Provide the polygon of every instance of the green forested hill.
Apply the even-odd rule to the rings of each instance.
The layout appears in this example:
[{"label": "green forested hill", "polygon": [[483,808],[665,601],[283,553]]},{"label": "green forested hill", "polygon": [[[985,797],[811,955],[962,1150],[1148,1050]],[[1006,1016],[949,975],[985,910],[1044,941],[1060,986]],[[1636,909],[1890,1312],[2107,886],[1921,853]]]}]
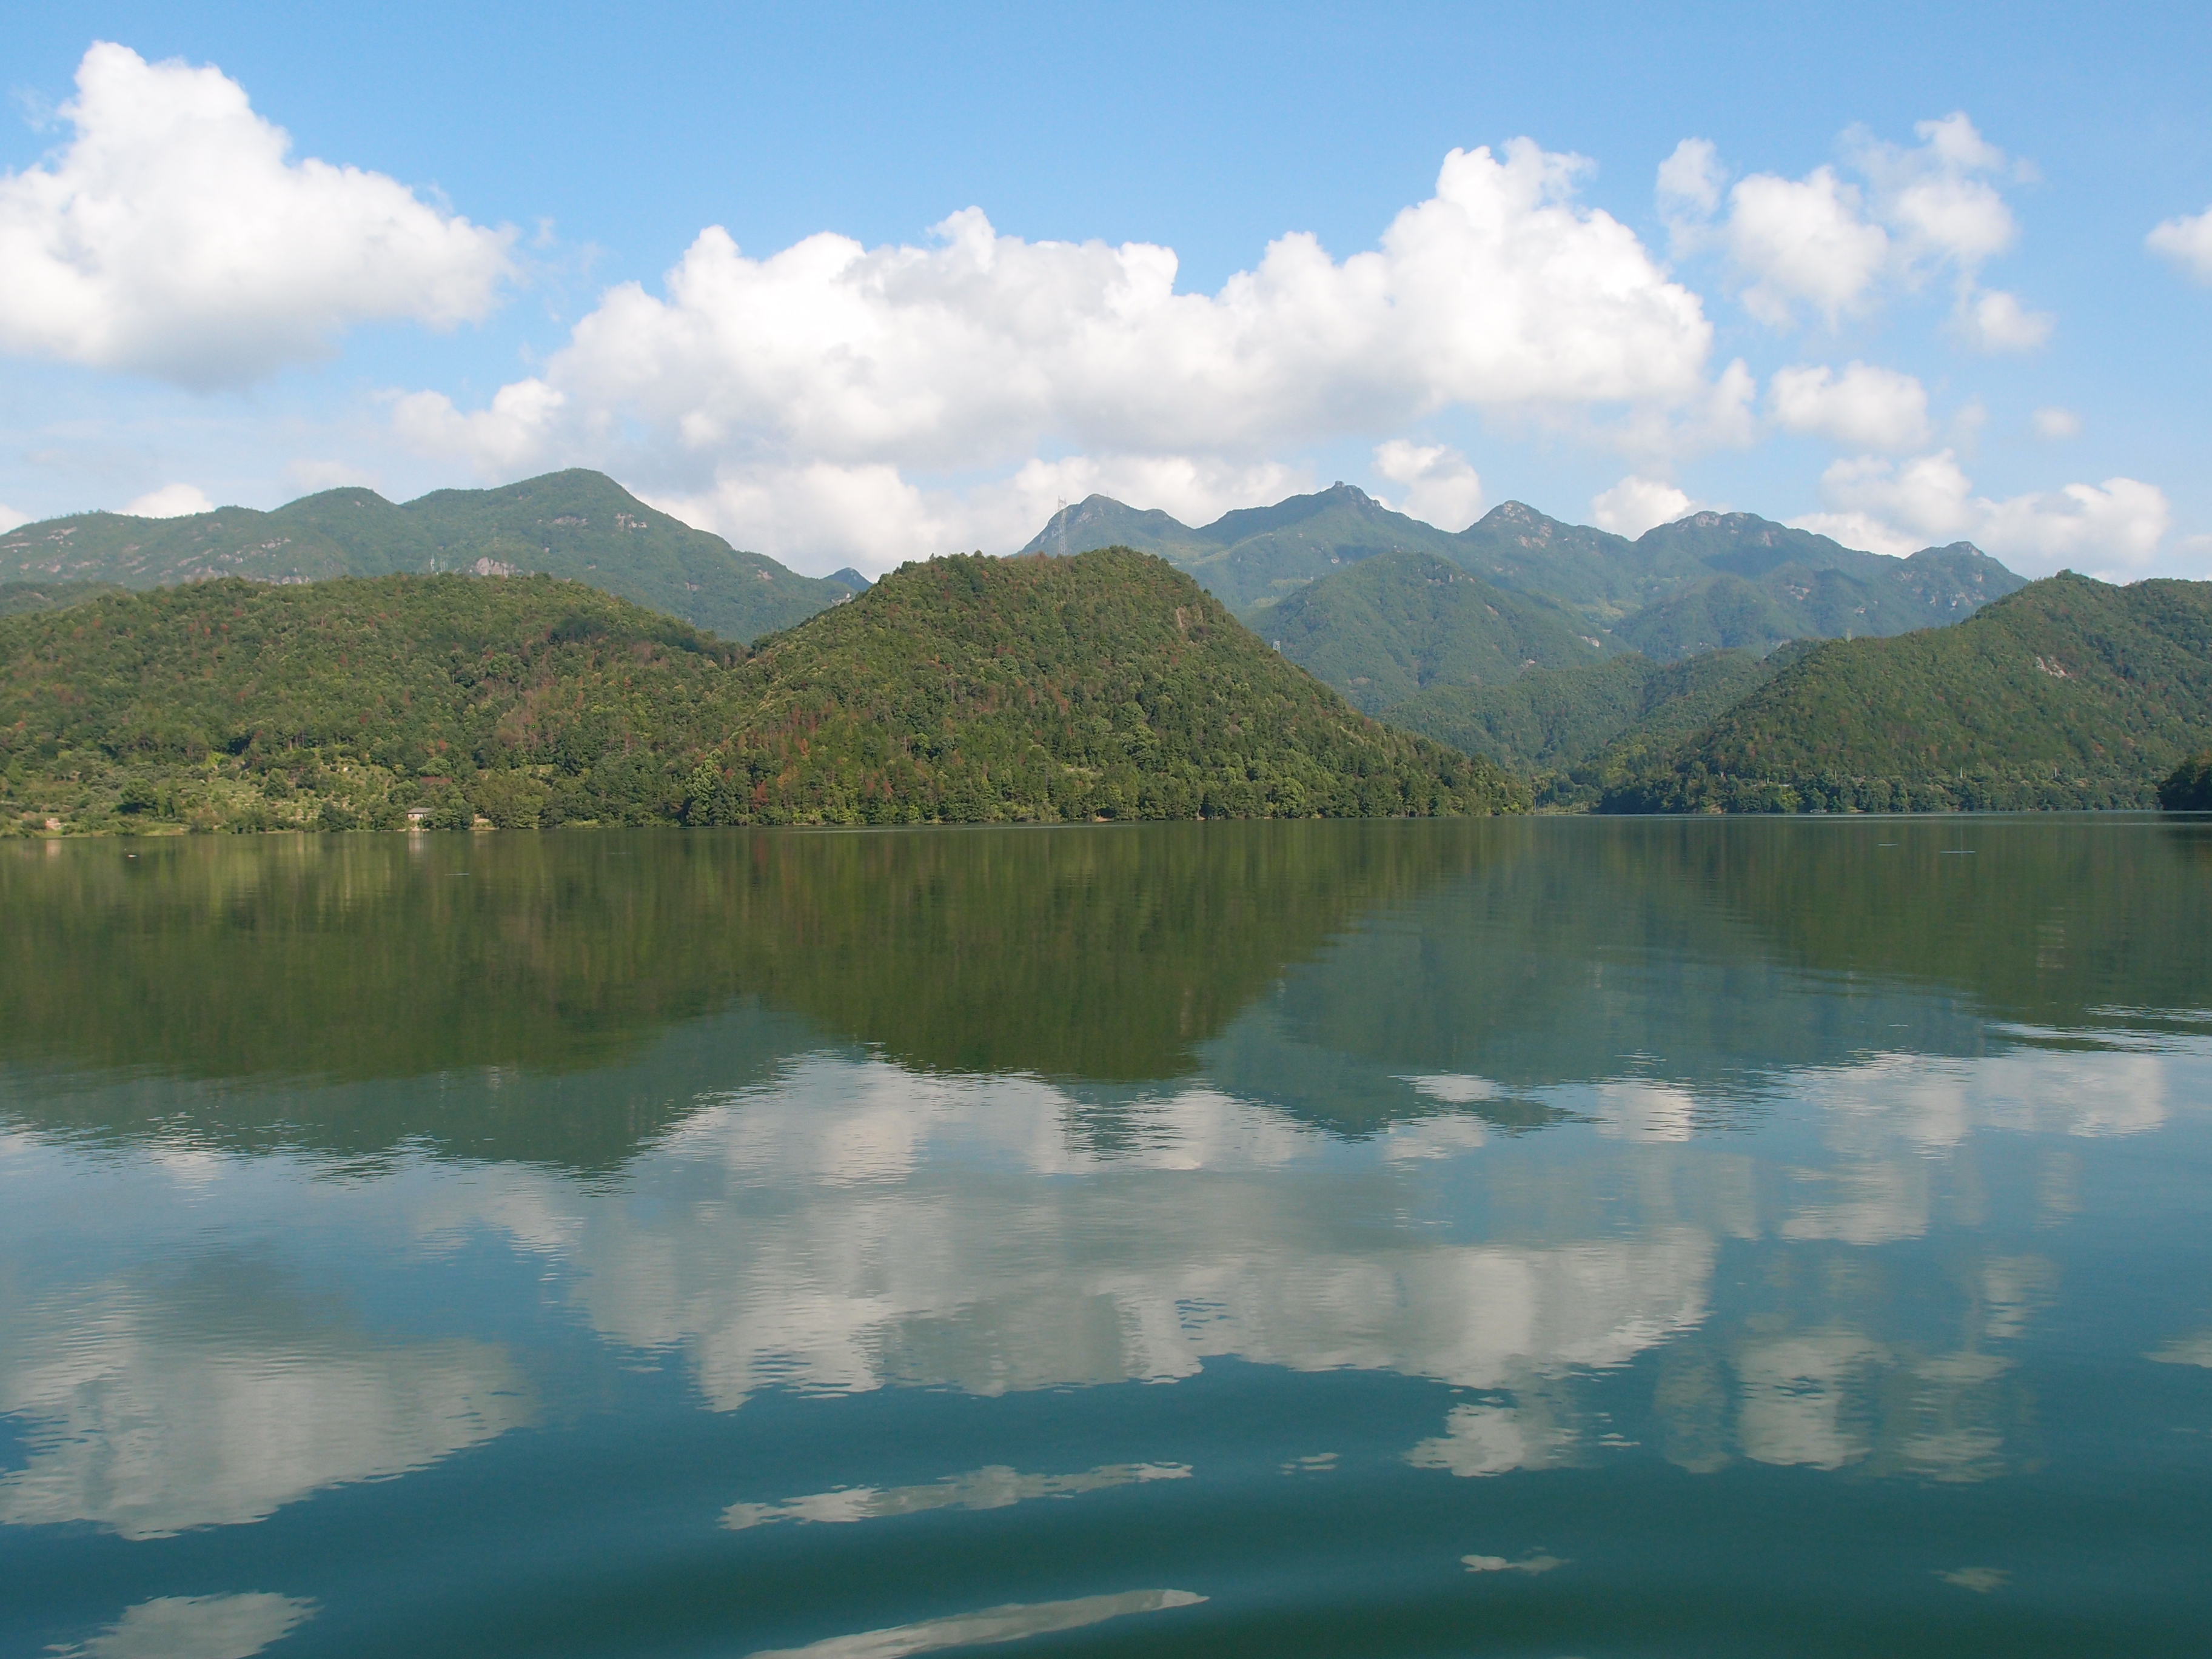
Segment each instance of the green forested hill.
[{"label": "green forested hill", "polygon": [[1370,714],[1413,697],[1431,684],[1498,685],[1532,668],[1578,667],[1597,659],[1607,647],[1603,636],[1590,635],[1580,614],[1549,600],[1498,589],[1431,553],[1408,550],[1379,555],[1340,571],[1255,616],[1253,625],[1283,653]]},{"label": "green forested hill", "polygon": [[482,574],[542,572],[576,580],[737,640],[787,627],[850,594],[846,584],[805,577],[651,508],[601,473],[573,469],[494,489],[437,491],[402,506],[359,487],[325,491],[266,513],[236,507],[166,520],[95,513],[24,526],[0,538],[0,581],[95,581],[138,589],[234,575],[270,583],[317,580],[339,576],[463,570]]},{"label": "green forested hill", "polygon": [[948,557],[901,568],[857,599],[766,643],[744,672],[751,711],[688,786],[694,803],[712,798],[712,821],[892,821],[1120,816],[1367,816],[1512,810],[1527,803],[1526,789],[1496,768],[1369,720],[1237,623],[1218,600],[1161,560],[1126,549],[1103,549],[1066,558]]},{"label": "green forested hill", "polygon": [[1606,778],[1644,753],[1698,731],[1770,678],[1790,656],[1725,649],[1664,665],[1634,653],[1571,670],[1534,670],[1507,684],[1479,687],[1439,684],[1383,713],[1388,721],[1537,779],[1539,802],[1556,806],[1594,803]]},{"label": "green forested hill", "polygon": [[2187,755],[2212,741],[2212,584],[2160,580],[2118,588],[2069,573],[2031,584],[1959,625],[1887,639],[1832,641],[1809,651],[1697,735],[1607,789],[1601,810],[1614,811],[1986,809],[2154,805],[2156,785]]},{"label": "green forested hill", "polygon": [[594,589],[549,577],[393,576],[277,586],[222,580],[96,599],[74,607],[0,619],[0,832],[65,830],[397,827],[418,812],[436,827],[571,822],[872,822],[1492,811],[1525,803],[1526,792],[1493,768],[1369,721],[1245,631],[1190,582],[1157,561],[1121,550],[1064,561],[941,560],[907,568],[852,601],[746,652]]},{"label": "green forested hill", "polygon": [[277,586],[226,580],[104,598],[72,609],[0,621],[0,753],[10,829],[57,817],[70,829],[168,824],[243,829],[401,824],[409,807],[460,827],[478,813],[506,823],[562,817],[647,821],[673,812],[663,758],[704,747],[727,726],[719,710],[742,650],[592,588],[547,577],[487,580],[456,576],[349,579]]},{"label": "green forested hill", "polygon": [[43,611],[64,608],[101,595],[122,591],[114,585],[97,582],[0,582],[0,617]]}]

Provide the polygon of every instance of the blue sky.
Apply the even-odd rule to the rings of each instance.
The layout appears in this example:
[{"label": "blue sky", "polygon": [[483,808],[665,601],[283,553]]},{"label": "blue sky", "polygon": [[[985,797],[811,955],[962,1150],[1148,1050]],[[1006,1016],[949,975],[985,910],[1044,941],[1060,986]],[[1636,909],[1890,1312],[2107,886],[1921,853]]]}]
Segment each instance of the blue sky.
[{"label": "blue sky", "polygon": [[1020,544],[1059,500],[1097,489],[1194,520],[1342,477],[1451,529],[1505,498],[1630,531],[1698,504],[1747,508],[1887,550],[1972,538],[2021,569],[2212,576],[2204,393],[2212,333],[2212,18],[2201,8],[1625,7],[298,8],[87,4],[10,19],[0,170],[0,500],[14,516],[226,501],[266,507],[332,482],[368,482],[392,496],[596,465],[669,509],[808,570]]}]

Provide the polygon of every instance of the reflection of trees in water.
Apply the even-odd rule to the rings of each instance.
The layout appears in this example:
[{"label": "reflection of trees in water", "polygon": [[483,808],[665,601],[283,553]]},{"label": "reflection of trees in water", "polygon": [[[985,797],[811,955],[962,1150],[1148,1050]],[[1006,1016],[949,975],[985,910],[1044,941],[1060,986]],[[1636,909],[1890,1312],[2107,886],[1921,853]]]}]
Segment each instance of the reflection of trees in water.
[{"label": "reflection of trees in water", "polygon": [[2188,1011],[2212,1003],[2212,824],[2196,835],[2143,820],[1572,821],[1498,825],[1488,859],[1407,911],[1376,915],[1247,1018],[1273,1023],[1265,1036],[1231,1029],[1212,1057],[1227,1085],[1296,1099],[1300,1080],[1364,1071],[1364,1086],[1316,1090],[1316,1114],[1346,1122],[1386,1120],[1418,1104],[1387,1079],[1406,1073],[1459,1073],[1495,1083],[1501,1096],[1606,1078],[1694,1084],[1695,1106],[1723,1122],[1728,1100],[1766,1096],[1778,1073],[1887,1052],[1974,1056],[1991,1045],[1990,1020],[2027,1021],[2063,1030],[2146,1023],[2119,1010]]},{"label": "reflection of trees in water", "polygon": [[[451,1149],[602,1167],[618,1162],[710,1095],[770,1073],[781,1057],[828,1042],[866,1044],[919,1073],[1029,1073],[1069,1081],[1073,1125],[1101,1150],[1144,1142],[1146,1100],[1163,1082],[1203,1071],[1218,1088],[1346,1133],[1446,1113],[1512,1132],[1586,1115],[1658,1138],[1723,1123],[1794,1069],[1865,1065],[1868,1054],[1978,1054],[1995,1017],[2063,1030],[2113,1022],[2112,1009],[2188,1010],[2212,1003],[2212,929],[2203,926],[2212,829],[2121,821],[1267,823],[866,834],[726,832],[114,842],[0,854],[0,904],[14,947],[0,965],[0,1059],[139,1079],[18,1109],[81,1129],[136,1134],[172,1119],[247,1144],[308,1144],[367,1153],[418,1135]],[[278,1111],[253,1085],[318,1082]],[[1615,1091],[1583,1103],[1559,1092],[1588,1083]]]},{"label": "reflection of trees in water", "polygon": [[[619,1156],[688,1109],[692,1094],[747,1083],[785,1054],[840,1041],[865,1042],[921,1071],[1024,1072],[1102,1079],[1171,1079],[1194,1069],[1194,1052],[1273,980],[1375,904],[1402,902],[1483,855],[1480,824],[1236,824],[846,836],[757,832],[161,841],[63,847],[60,857],[0,855],[0,902],[14,947],[0,967],[0,1057],[46,1069],[149,1074],[157,1080],[31,1110],[85,1127],[153,1128],[166,1115],[239,1128],[309,1110],[292,1139],[366,1152],[417,1133],[459,1150],[529,1155],[526,1117],[544,1127],[544,1157],[595,1164]],[[727,1054],[668,1032],[748,996],[785,1016],[724,1020]],[[275,1115],[251,1085],[320,1084]],[[225,1085],[180,1094],[163,1076]]]}]

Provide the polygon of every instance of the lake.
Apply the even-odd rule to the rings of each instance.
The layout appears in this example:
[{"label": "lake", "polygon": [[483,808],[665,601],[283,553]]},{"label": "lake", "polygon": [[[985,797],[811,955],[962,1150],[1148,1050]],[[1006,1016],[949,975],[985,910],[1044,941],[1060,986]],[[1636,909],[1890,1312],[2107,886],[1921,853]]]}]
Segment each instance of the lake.
[{"label": "lake", "polygon": [[624,832],[9,842],[0,861],[0,1651],[195,1659],[335,1654],[895,1657],[977,1644],[1032,1655],[2145,1655],[2205,1650],[2212,1605],[2212,822],[2124,817],[1211,824],[884,833]]}]

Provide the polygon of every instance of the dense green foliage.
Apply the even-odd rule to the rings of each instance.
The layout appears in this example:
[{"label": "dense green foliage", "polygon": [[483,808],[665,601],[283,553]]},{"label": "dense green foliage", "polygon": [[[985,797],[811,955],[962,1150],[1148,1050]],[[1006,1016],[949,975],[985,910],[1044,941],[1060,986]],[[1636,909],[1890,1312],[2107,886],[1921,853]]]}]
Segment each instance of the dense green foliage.
[{"label": "dense green foliage", "polygon": [[0,617],[67,607],[104,594],[122,591],[113,585],[96,582],[0,582]]},{"label": "dense green foliage", "polygon": [[1241,628],[1194,585],[1158,562],[1122,550],[1064,562],[946,559],[914,567],[768,643],[757,656],[597,590],[548,577],[395,576],[272,586],[231,580],[102,598],[73,608],[0,620],[0,774],[9,830],[346,828],[567,823],[899,822],[1213,816],[1310,816],[1501,810],[1526,797],[1497,769],[1369,721]]},{"label": "dense green foliage", "polygon": [[1389,721],[1536,779],[1537,805],[1564,807],[1593,805],[1604,787],[1649,753],[1702,727],[1772,676],[1791,654],[1786,651],[1767,657],[1732,650],[1710,653],[1677,663],[1660,664],[1635,653],[1568,671],[1534,670],[1505,684],[1483,687],[1438,685],[1384,713]]},{"label": "dense green foliage", "polygon": [[1603,647],[1578,614],[1548,601],[1496,588],[1431,553],[1405,551],[1377,555],[1296,593],[1254,618],[1254,625],[1283,653],[1370,714],[1403,702],[1431,684],[1499,684],[1533,667],[1583,666],[1598,658]]},{"label": "dense green foliage", "polygon": [[462,570],[489,575],[535,571],[572,578],[738,641],[787,626],[849,595],[848,583],[806,578],[649,507],[600,473],[574,469],[490,490],[441,490],[398,507],[368,489],[343,488],[303,498],[268,514],[235,507],[159,521],[98,512],[24,526],[0,538],[0,580],[96,581],[140,588],[230,576],[284,583],[336,577]]},{"label": "dense green foliage", "polygon": [[702,748],[728,726],[720,709],[742,650],[588,586],[546,577],[484,579],[454,575],[343,580],[277,587],[233,580],[111,596],[70,609],[0,621],[0,769],[10,823],[54,817],[85,830],[184,823],[204,829],[397,827],[414,808],[439,825],[668,818],[680,804],[666,772],[671,756]]},{"label": "dense green foliage", "polygon": [[2212,738],[2212,584],[2163,580],[2118,588],[2069,573],[2030,585],[1959,626],[1887,639],[1830,642],[1808,653],[1698,734],[1607,789],[1601,811],[1979,810],[2152,805],[2156,781]]},{"label": "dense green foliage", "polygon": [[2197,752],[2180,763],[2157,787],[2158,804],[2165,810],[2174,811],[2212,811],[2212,748]]},{"label": "dense green foliage", "polygon": [[857,599],[766,643],[743,673],[751,708],[743,725],[687,781],[690,821],[855,823],[1124,817],[1369,816],[1510,810],[1527,804],[1526,791],[1495,768],[1370,721],[1238,624],[1220,603],[1163,561],[1126,549],[1101,549],[1067,559],[951,557],[901,568]]}]

